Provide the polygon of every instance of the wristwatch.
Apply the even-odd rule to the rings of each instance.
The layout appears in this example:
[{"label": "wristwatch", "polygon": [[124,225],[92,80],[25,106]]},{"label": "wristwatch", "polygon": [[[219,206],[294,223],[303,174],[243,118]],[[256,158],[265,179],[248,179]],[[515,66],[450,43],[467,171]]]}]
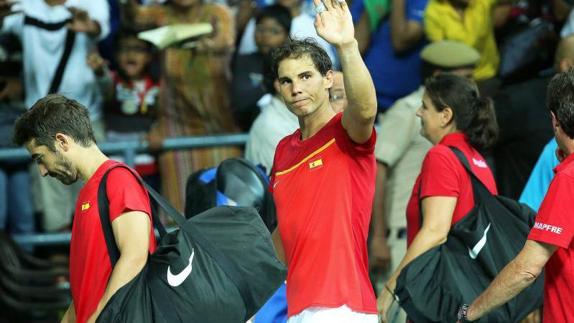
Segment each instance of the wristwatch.
[{"label": "wristwatch", "polygon": [[464,303],[461,307],[460,305],[457,315],[458,322],[473,322],[467,319],[468,310],[470,306],[471,305],[465,304]]}]

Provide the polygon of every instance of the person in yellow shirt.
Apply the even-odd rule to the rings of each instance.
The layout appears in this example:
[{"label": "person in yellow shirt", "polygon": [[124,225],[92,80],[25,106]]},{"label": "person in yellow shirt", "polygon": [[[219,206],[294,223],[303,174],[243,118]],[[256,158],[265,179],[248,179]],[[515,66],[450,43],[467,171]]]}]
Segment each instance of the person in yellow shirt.
[{"label": "person in yellow shirt", "polygon": [[497,0],[430,0],[425,12],[424,23],[424,29],[427,37],[430,41],[449,40],[453,40],[460,41],[475,48],[480,54],[480,59],[473,75],[474,79],[480,82],[495,77],[497,73],[500,61],[499,53],[496,44],[494,34],[494,23],[492,13],[494,8],[497,4]]}]

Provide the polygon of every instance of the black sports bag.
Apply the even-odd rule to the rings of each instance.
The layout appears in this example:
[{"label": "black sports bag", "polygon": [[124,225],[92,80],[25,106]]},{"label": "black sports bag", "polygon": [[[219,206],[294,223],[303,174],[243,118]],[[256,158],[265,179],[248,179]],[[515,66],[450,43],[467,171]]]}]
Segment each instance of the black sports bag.
[{"label": "black sports bag", "polygon": [[[451,228],[446,242],[424,253],[415,259],[402,270],[397,282],[395,292],[401,306],[413,322],[456,322],[458,307],[464,303],[469,304],[485,290],[496,276],[521,250],[534,223],[535,212],[527,206],[505,197],[492,195],[472,171],[468,162],[460,150],[450,147],[471,177],[475,207]],[[542,305],[544,277],[540,275],[534,283],[510,301],[491,312],[476,322],[517,322]]]},{"label": "black sports bag", "polygon": [[[276,258],[269,232],[254,208],[218,207],[210,209],[187,220],[180,214],[162,197],[134,174],[147,189],[149,193],[175,222],[180,228],[166,234],[157,216],[153,216],[155,226],[160,233],[161,239],[157,249],[149,258],[143,270],[131,281],[116,292],[98,317],[98,323],[123,322],[135,322],[139,323],[158,322],[244,323],[257,311],[285,280],[286,270],[282,263]],[[103,177],[99,187],[98,204],[103,229],[112,265],[117,262],[119,255],[109,219],[109,204],[106,193],[106,181],[111,168]],[[127,167],[121,164],[115,167]]]}]

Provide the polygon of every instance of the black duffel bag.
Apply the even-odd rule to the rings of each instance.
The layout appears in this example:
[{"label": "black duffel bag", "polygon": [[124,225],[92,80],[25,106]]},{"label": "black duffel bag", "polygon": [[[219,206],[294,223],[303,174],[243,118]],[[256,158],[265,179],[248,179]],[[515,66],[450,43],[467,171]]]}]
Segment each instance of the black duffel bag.
[{"label": "black duffel bag", "polygon": [[[444,244],[431,249],[416,258],[404,268],[398,278],[395,293],[401,306],[413,322],[456,322],[459,305],[472,303],[490,284],[496,276],[522,249],[534,222],[535,212],[527,206],[505,197],[492,195],[474,174],[464,155],[458,149],[450,147],[471,177],[475,205],[473,209],[452,227]],[[517,322],[542,305],[544,277],[540,275],[534,283],[510,301],[486,315],[476,322]]]},{"label": "black duffel bag", "polygon": [[[269,232],[254,208],[215,207],[187,220],[156,192],[134,174],[153,198],[180,227],[166,234],[157,216],[153,216],[155,226],[160,233],[161,239],[157,249],[149,258],[143,270],[131,281],[114,294],[99,316],[97,322],[135,322],[139,323],[160,322],[244,323],[253,316],[282,283],[286,276],[286,269],[276,257]],[[109,169],[99,185],[98,202],[102,224],[112,265],[117,262],[119,255],[109,219],[109,204],[106,193],[106,182]]]}]

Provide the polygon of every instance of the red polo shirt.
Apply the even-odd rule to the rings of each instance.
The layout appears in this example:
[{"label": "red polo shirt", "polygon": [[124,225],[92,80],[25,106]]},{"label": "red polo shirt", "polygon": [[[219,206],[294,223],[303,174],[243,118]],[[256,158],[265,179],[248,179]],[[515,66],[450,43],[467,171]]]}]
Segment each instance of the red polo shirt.
[{"label": "red polo shirt", "polygon": [[572,202],[574,195],[574,154],[571,154],[555,168],[555,176],[551,183],[537,215],[535,224],[530,233],[528,239],[554,245],[558,248],[548,261],[545,267],[544,310],[544,322],[574,322],[574,244],[573,240],[574,234],[574,209]]},{"label": "red polo shirt", "polygon": [[[112,270],[111,264],[100,220],[97,195],[100,182],[105,172],[119,162],[108,160],[98,168],[85,184],[81,190],[77,200],[74,217],[70,247],[70,280],[71,292],[76,315],[76,322],[81,323],[85,322],[96,309],[98,304],[106,289]],[[106,187],[109,203],[109,217],[112,222],[124,213],[131,211],[141,211],[151,216],[150,202],[146,191],[130,171],[123,168],[117,168],[109,172]],[[155,250],[156,244],[152,226],[149,237],[150,241],[149,250],[151,254]]]},{"label": "red polo shirt", "polygon": [[316,135],[302,141],[300,130],[282,140],[277,147],[273,169],[271,186],[276,205],[280,233],[288,265],[287,288],[288,316],[292,316],[310,307],[321,307],[334,308],[346,305],[354,311],[365,313],[377,313],[375,296],[369,279],[368,266],[367,241],[374,190],[376,164],[374,156],[375,134],[364,144],[356,144],[351,140],[341,123],[341,113],[331,119]]},{"label": "red polo shirt", "polygon": [[456,132],[445,136],[439,143],[429,150],[423,162],[421,171],[414,185],[412,194],[407,206],[407,245],[411,243],[420,229],[420,216],[418,196],[420,187],[422,198],[433,196],[457,197],[457,203],[453,215],[451,225],[463,218],[474,206],[474,199],[470,174],[469,175],[449,146],[455,147],[462,151],[469,162],[472,170],[491,193],[497,194],[495,181],[492,172],[481,155],[471,145],[466,135],[460,132]]}]

